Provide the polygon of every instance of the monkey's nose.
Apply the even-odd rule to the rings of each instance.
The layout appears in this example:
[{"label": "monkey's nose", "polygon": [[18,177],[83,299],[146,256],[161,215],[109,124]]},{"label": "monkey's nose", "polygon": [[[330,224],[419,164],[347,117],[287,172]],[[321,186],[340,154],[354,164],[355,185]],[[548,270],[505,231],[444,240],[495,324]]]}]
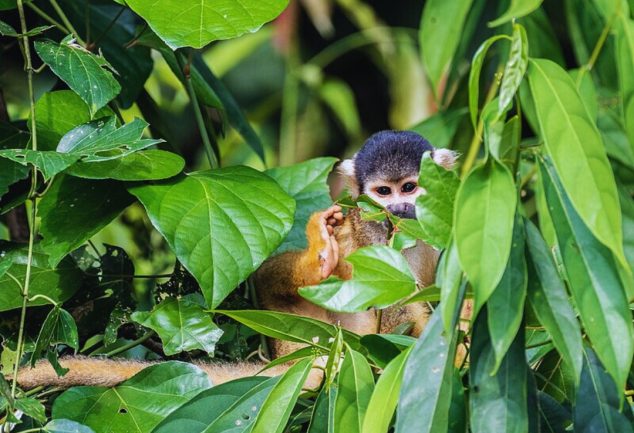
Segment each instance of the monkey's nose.
[{"label": "monkey's nose", "polygon": [[416,217],[415,210],[415,206],[410,203],[398,203],[396,204],[388,205],[387,210],[394,215],[400,218],[404,218],[413,219]]}]

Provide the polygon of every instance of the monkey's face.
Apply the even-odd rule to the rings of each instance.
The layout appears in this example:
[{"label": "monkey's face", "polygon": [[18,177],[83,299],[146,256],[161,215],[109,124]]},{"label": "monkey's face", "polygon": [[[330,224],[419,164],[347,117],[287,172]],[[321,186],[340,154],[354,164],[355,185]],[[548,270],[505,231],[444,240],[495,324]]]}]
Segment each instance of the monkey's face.
[{"label": "monkey's face", "polygon": [[416,198],[426,191],[418,185],[418,174],[396,179],[375,179],[366,183],[363,193],[367,195],[375,201],[379,203],[395,216],[402,218],[408,218],[412,219],[416,217],[415,212],[415,206]]}]

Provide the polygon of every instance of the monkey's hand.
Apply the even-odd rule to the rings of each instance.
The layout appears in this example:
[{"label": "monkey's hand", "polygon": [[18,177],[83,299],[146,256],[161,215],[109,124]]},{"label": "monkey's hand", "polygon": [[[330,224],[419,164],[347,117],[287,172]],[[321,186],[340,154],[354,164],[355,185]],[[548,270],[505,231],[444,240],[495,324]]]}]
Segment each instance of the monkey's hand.
[{"label": "monkey's hand", "polygon": [[306,231],[309,247],[307,252],[319,261],[321,279],[329,277],[337,266],[339,258],[339,247],[334,235],[334,228],[343,222],[343,214],[340,206],[334,205],[324,211],[313,214],[309,220]]}]

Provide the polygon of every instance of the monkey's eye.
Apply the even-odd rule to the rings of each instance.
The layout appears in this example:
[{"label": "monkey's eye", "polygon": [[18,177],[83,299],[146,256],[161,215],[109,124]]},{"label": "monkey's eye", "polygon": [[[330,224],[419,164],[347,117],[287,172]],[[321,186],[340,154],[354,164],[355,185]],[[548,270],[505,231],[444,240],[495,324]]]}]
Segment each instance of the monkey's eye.
[{"label": "monkey's eye", "polygon": [[379,195],[384,196],[391,194],[391,190],[389,187],[385,186],[381,186],[381,187],[376,188],[376,191]]},{"label": "monkey's eye", "polygon": [[401,191],[405,193],[409,193],[415,190],[416,188],[416,184],[412,182],[407,182],[402,186]]}]

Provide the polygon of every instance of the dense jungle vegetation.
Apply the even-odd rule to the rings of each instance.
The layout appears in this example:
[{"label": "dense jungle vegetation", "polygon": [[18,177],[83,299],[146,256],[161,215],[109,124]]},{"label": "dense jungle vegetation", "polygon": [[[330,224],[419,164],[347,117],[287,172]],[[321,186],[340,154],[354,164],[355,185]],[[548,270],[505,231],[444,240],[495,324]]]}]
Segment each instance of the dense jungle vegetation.
[{"label": "dense jungle vegetation", "polygon": [[[210,0],[0,0],[0,423],[3,432],[205,432],[414,433],[634,432],[634,341],[631,306],[634,296],[634,3],[630,0]],[[426,300],[434,307],[432,317],[420,339],[398,333],[360,336],[308,318],[258,309],[250,276],[270,255],[306,247],[304,229],[310,213],[327,208],[334,200],[398,227],[389,243],[357,250],[353,282],[329,281],[302,294],[332,311],[353,312]],[[332,169],[340,158],[350,157],[371,133],[385,129],[414,130],[439,148],[455,149],[461,156],[456,170],[446,171],[423,158],[419,182],[429,192],[417,200],[415,220],[401,221],[366,201],[351,201]],[[114,388],[42,386],[23,390],[14,378],[19,368],[46,358],[61,376],[67,373],[58,360],[71,355],[163,361]],[[282,360],[295,362],[285,374],[270,378],[253,376],[215,386],[193,361],[230,362],[268,358],[266,336],[308,345]],[[442,250],[435,286],[419,288],[400,251],[419,239]],[[311,366],[317,357],[328,357],[321,387],[302,389]],[[460,307],[466,299],[474,303],[470,323],[460,321]],[[458,351],[469,352],[463,363],[454,363]]]}]

